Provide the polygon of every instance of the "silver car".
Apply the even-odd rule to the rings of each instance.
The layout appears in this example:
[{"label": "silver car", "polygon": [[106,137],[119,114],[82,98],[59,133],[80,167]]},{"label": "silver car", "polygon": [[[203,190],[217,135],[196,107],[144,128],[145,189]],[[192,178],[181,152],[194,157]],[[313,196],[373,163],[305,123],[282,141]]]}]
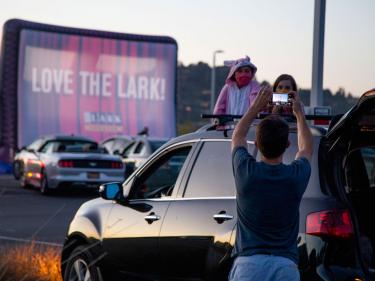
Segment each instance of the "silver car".
[{"label": "silver car", "polygon": [[111,155],[103,148],[99,146],[95,141],[85,137],[75,136],[48,136],[38,139],[28,146],[21,149],[15,156],[13,164],[15,178],[19,180],[22,187],[34,186],[40,188],[41,194],[48,194],[53,190],[58,188],[75,187],[82,187],[97,188],[100,184],[113,181],[120,182],[124,181],[125,166],[120,157],[115,155]]},{"label": "silver car", "polygon": [[107,148],[110,152],[112,154],[121,156],[123,162],[126,167],[125,177],[127,178],[131,173],[139,167],[159,148],[166,143],[170,139],[164,138],[149,137],[145,135],[137,135],[137,136],[130,138],[126,136],[116,136],[109,139],[103,141],[101,145]]}]

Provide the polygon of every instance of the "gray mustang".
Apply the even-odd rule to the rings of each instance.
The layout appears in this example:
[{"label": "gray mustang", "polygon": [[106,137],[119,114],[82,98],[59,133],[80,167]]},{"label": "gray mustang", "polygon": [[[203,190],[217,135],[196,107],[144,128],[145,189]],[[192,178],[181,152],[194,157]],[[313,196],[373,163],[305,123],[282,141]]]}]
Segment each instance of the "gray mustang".
[{"label": "gray mustang", "polygon": [[58,188],[75,187],[87,187],[97,188],[100,184],[113,181],[120,182],[124,181],[125,170],[125,166],[122,162],[120,157],[115,155],[109,155],[105,149],[99,146],[95,141],[85,137],[77,136],[67,136],[60,135],[56,136],[48,136],[42,137],[36,140],[28,146],[21,149],[15,156],[13,164],[15,178],[20,180],[21,187],[33,186],[40,188],[41,194],[48,194],[53,190]]}]

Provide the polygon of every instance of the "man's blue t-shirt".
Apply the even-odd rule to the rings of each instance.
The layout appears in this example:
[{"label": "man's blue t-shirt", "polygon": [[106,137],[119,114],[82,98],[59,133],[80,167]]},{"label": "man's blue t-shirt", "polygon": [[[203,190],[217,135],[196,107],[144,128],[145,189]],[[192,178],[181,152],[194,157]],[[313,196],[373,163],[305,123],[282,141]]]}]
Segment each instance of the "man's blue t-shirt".
[{"label": "man's blue t-shirt", "polygon": [[252,155],[250,155],[245,147],[240,146],[234,149],[232,155],[233,170],[236,186],[236,191],[237,213],[238,217],[235,246],[233,250],[233,256],[248,256],[258,254],[267,254],[286,257],[298,264],[297,239],[299,228],[299,209],[301,198],[307,187],[311,172],[310,163],[306,158],[302,157],[294,161],[288,165],[282,164],[272,165],[261,162],[257,162]]}]

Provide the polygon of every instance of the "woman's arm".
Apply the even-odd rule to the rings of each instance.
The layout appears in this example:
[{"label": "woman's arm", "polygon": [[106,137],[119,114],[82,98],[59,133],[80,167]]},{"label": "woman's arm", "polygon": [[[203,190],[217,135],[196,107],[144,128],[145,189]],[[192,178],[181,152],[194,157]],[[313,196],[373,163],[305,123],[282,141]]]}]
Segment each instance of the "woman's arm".
[{"label": "woman's arm", "polygon": [[227,109],[228,95],[228,86],[226,85],[222,88],[216,103],[213,114],[226,114]]}]

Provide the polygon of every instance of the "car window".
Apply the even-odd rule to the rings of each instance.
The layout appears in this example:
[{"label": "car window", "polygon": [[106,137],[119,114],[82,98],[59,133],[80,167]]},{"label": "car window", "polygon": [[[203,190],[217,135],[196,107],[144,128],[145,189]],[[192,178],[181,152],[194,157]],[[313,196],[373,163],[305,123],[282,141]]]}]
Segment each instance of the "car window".
[{"label": "car window", "polygon": [[122,139],[118,139],[114,142],[112,150],[113,152],[118,151],[116,152],[121,153],[124,149],[130,142],[130,140]]},{"label": "car window", "polygon": [[375,148],[371,147],[361,148],[361,154],[363,158],[364,164],[366,169],[367,177],[369,182],[369,186],[373,188],[375,188]]},{"label": "car window", "polygon": [[102,146],[106,148],[107,150],[108,151],[112,153],[113,151],[113,146],[115,141],[112,139],[110,140],[109,140],[103,143]]},{"label": "car window", "polygon": [[[57,141],[52,141],[48,143],[49,146],[53,146],[53,152],[58,153],[107,153],[107,152],[104,147],[100,147],[97,143],[93,142],[78,140],[55,140]],[[44,149],[46,147],[43,147],[43,151]]]},{"label": "car window", "polygon": [[191,145],[187,147],[180,148],[172,151],[163,156],[158,160],[151,166],[143,172],[139,179],[136,183],[136,187],[132,192],[131,199],[138,199],[159,198],[171,195],[175,184],[182,168],[186,160],[191,149]]},{"label": "car window", "polygon": [[375,148],[369,147],[364,147],[366,148],[356,149],[350,152],[347,157],[345,163],[345,172],[346,184],[345,188],[347,193],[354,192],[364,191],[370,188],[375,188]]},{"label": "car window", "polygon": [[54,146],[55,142],[47,142],[47,143],[43,145],[43,146],[40,150],[40,152],[45,153],[48,151],[49,152],[52,148]]},{"label": "car window", "polygon": [[43,143],[44,141],[43,139],[39,139],[30,144],[27,148],[28,150],[32,149],[36,151],[38,151]]},{"label": "car window", "polygon": [[125,157],[128,157],[132,150],[133,150],[135,143],[134,141],[133,143],[131,143],[126,146],[121,154]]},{"label": "car window", "polygon": [[80,152],[89,153],[102,153],[105,151],[100,150],[97,143],[89,143],[78,142],[74,143],[71,143],[63,144],[65,147],[65,152],[74,153],[82,153]]},{"label": "car window", "polygon": [[134,150],[134,154],[140,154],[144,146],[144,142],[143,141],[139,141]]},{"label": "car window", "polygon": [[217,141],[213,142],[209,141],[204,143],[190,175],[184,194],[184,198],[209,197],[220,197],[235,196],[235,184],[232,170],[231,149],[231,142],[225,141]]}]

